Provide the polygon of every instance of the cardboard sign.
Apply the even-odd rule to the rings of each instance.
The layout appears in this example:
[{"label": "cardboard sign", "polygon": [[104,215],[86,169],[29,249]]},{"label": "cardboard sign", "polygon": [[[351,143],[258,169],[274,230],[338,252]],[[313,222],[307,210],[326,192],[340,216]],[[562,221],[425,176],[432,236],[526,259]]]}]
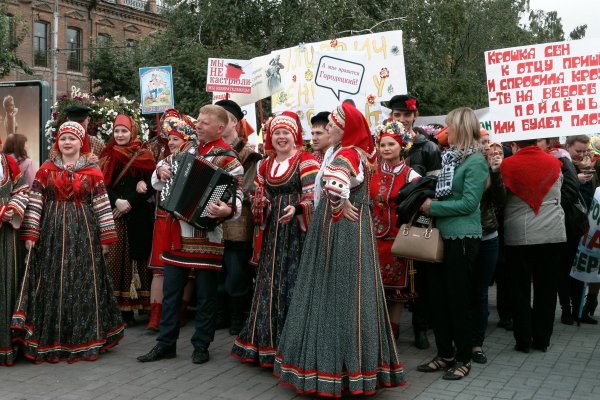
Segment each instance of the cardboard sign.
[{"label": "cardboard sign", "polygon": [[492,141],[508,141],[583,134],[591,134],[599,132],[600,118],[598,82],[600,75],[600,39],[585,39],[581,40],[560,42],[495,50],[485,52],[485,59],[487,75],[487,87],[493,127]]},{"label": "cardboard sign", "polygon": [[239,93],[250,94],[252,91],[252,71],[251,62],[244,60],[222,59],[208,58],[208,67],[206,91],[211,92]]},{"label": "cardboard sign", "polygon": [[172,66],[160,66],[158,67],[147,67],[139,68],[140,91],[142,111],[142,114],[149,114],[162,113],[171,108],[174,108],[174,98],[172,72]]},{"label": "cardboard sign", "polygon": [[[349,98],[353,100],[358,108],[365,116],[370,126],[376,126],[390,111],[380,106],[380,102],[388,100],[394,95],[407,93],[401,31],[388,31],[379,33],[355,36],[304,44],[278,51],[281,64],[286,68],[281,70],[282,90],[272,96],[272,112],[278,114],[287,110],[296,112],[301,120],[306,141],[310,139],[310,117],[321,111],[331,111],[344,100]],[[320,96],[326,92],[329,100],[325,101]],[[361,76],[361,69],[355,63],[362,65],[364,69]],[[330,65],[336,68],[335,74],[332,69],[327,69]]]}]

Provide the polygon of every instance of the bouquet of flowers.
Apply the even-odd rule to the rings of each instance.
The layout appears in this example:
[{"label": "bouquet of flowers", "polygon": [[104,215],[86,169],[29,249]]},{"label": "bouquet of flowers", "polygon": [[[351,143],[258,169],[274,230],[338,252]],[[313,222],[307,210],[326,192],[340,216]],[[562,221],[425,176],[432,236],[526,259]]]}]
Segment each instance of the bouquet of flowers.
[{"label": "bouquet of flowers", "polygon": [[137,102],[121,96],[116,96],[112,98],[96,97],[92,96],[78,97],[71,97],[64,95],[58,99],[56,104],[52,107],[52,118],[46,123],[45,130],[45,135],[49,148],[51,147],[59,126],[67,120],[65,109],[70,106],[76,104],[82,104],[91,108],[90,115],[90,122],[88,126],[88,134],[99,137],[106,143],[111,137],[113,126],[113,122],[118,114],[124,114],[130,116],[137,126],[139,138],[143,141],[147,140],[149,136],[149,126],[142,116],[140,107]]}]

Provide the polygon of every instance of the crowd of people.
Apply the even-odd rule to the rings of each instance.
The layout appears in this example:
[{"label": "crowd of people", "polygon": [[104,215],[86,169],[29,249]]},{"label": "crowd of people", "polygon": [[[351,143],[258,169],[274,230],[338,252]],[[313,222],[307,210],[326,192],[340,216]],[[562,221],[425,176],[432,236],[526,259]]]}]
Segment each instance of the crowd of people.
[{"label": "crowd of people", "polygon": [[[197,119],[171,108],[160,119],[159,133],[147,142],[140,141],[135,121],[128,115],[116,116],[111,140],[106,144],[87,133],[90,110],[82,105],[71,106],[58,130],[49,159],[36,171],[27,155],[25,136],[9,134],[0,156],[0,365],[12,365],[20,354],[35,362],[94,360],[124,337],[126,327],[147,316],[146,329],[158,332],[156,346],[137,358],[142,363],[177,357],[177,341],[191,304],[195,308],[192,363],[202,364],[210,360],[209,348],[217,329],[228,327],[232,338],[232,357],[273,370],[280,383],[302,393],[337,397],[344,394],[374,394],[377,388],[404,385],[404,371],[396,349],[403,310],[411,310],[415,348],[429,349],[428,330],[432,328],[438,355],[416,369],[425,373],[442,372],[445,380],[460,380],[469,374],[473,363],[487,363],[484,344],[488,320],[488,286],[497,282],[499,325],[514,332],[516,352],[545,351],[550,346],[558,294],[563,324],[598,323],[593,317],[600,286],[590,284],[584,306],[581,302],[585,285],[569,275],[598,181],[600,153],[587,136],[569,136],[564,147],[551,138],[495,144],[470,108],[458,108],[447,114],[445,125],[417,127],[418,99],[408,95],[396,95],[383,105],[393,111],[374,131],[350,100],[332,110],[315,113],[311,118],[312,144],[305,146],[300,118],[292,110],[272,117],[263,126],[264,154],[246,143],[252,131],[239,105],[229,99],[201,107]],[[235,192],[225,201],[216,199],[207,206],[205,214],[216,222],[211,229],[198,228],[160,207],[160,195],[176,172],[177,160],[186,152],[224,170],[236,181]],[[394,256],[391,249],[402,223],[437,227],[443,239],[444,257],[441,265]]]}]

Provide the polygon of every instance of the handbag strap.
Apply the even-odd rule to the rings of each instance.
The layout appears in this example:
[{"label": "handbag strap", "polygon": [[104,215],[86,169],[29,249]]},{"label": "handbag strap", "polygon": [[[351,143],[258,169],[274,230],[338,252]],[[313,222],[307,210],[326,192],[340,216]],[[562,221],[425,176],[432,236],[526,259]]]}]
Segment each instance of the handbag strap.
[{"label": "handbag strap", "polygon": [[117,185],[123,177],[130,167],[135,159],[139,155],[141,151],[139,149],[132,157],[117,177],[113,183],[113,186],[117,186]]}]

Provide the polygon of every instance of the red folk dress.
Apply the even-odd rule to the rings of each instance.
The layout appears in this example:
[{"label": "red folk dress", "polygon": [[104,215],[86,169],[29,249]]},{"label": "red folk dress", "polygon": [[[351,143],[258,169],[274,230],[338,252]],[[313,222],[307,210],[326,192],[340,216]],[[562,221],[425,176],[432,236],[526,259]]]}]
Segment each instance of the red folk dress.
[{"label": "red folk dress", "polygon": [[396,225],[397,219],[396,210],[397,206],[395,199],[400,189],[407,183],[421,176],[402,162],[392,168],[386,163],[381,161],[376,172],[371,180],[369,190],[371,198],[374,204],[373,209],[373,221],[377,243],[383,284],[387,301],[407,301],[417,298],[414,285],[414,275],[415,271],[406,259],[392,256],[391,247],[399,229]]}]

